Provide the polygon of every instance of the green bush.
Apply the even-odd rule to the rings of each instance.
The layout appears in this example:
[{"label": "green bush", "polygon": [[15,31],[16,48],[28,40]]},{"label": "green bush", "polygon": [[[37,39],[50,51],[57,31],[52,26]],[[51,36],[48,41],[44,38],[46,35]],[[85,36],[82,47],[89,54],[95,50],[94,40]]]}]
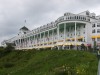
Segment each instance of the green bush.
[{"label": "green bush", "polygon": [[56,75],[67,75],[69,74],[65,71],[59,71],[54,74]]},{"label": "green bush", "polygon": [[5,68],[10,68],[14,66],[15,65],[11,62],[8,62],[4,63],[4,65]]},{"label": "green bush", "polygon": [[6,48],[5,47],[5,52],[8,53],[15,49],[11,44],[8,44]]}]

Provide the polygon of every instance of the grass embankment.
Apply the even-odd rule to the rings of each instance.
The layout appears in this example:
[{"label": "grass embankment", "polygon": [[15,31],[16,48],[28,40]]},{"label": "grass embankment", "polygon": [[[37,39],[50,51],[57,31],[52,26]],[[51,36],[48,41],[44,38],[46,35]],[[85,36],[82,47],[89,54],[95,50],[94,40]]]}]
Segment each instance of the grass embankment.
[{"label": "grass embankment", "polygon": [[0,60],[0,75],[97,75],[97,69],[98,61],[96,57],[97,56],[91,53],[82,51],[78,51],[70,50],[71,51],[63,50],[64,51],[58,50],[60,51],[56,50],[44,50],[42,51],[14,51],[10,52],[5,55],[1,55]]}]

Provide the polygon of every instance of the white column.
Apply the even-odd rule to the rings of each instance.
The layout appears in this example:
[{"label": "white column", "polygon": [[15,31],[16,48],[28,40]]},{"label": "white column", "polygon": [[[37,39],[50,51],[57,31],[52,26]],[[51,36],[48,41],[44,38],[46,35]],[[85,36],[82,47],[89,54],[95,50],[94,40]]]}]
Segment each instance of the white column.
[{"label": "white column", "polygon": [[23,47],[25,47],[25,38],[23,38]]},{"label": "white column", "polygon": [[19,46],[19,40],[17,38],[17,49]]},{"label": "white column", "polygon": [[40,34],[40,47],[41,45],[41,32]]},{"label": "white column", "polygon": [[18,50],[19,44],[19,42],[17,38],[17,46],[16,46]]},{"label": "white column", "polygon": [[[35,34],[34,37],[34,43],[33,41],[34,45],[36,44]],[[34,47],[35,47],[35,46],[34,46]]]},{"label": "white column", "polygon": [[66,41],[66,23],[64,23],[64,37],[63,41],[64,39],[64,44],[63,49],[64,49]]},{"label": "white column", "polygon": [[28,40],[26,36],[26,47],[27,49],[27,44]]},{"label": "white column", "polygon": [[52,46],[54,41],[53,39],[54,33],[54,28],[52,31]]},{"label": "white column", "polygon": [[64,23],[64,44],[66,41],[66,23]]},{"label": "white column", "polygon": [[37,40],[38,38],[38,34],[36,34],[36,38],[37,36],[36,40],[36,49],[38,45],[37,44],[38,44]]},{"label": "white column", "polygon": [[[45,44],[45,31],[44,33],[44,40],[43,40]],[[44,45],[44,44],[43,43],[43,45]]]},{"label": "white column", "polygon": [[58,35],[58,42],[59,40],[59,23],[58,25],[57,31]]},{"label": "white column", "polygon": [[14,42],[15,47],[16,49],[16,39]]},{"label": "white column", "polygon": [[48,31],[48,46],[49,44],[49,29]]},{"label": "white column", "polygon": [[22,49],[23,47],[23,37],[22,39]]},{"label": "white column", "polygon": [[[59,23],[58,26],[57,30],[58,38],[57,43],[59,40]],[[59,46],[58,49],[59,51]]]},{"label": "white column", "polygon": [[88,33],[87,30],[88,26],[87,28],[88,24],[86,25],[85,23],[86,30],[85,35],[86,33],[85,42],[87,42],[87,37]]},{"label": "white column", "polygon": [[25,48],[26,46],[26,36],[24,42],[25,40]]},{"label": "white column", "polygon": [[20,47],[21,49],[21,39],[19,39]]},{"label": "white column", "polygon": [[75,49],[77,49],[76,46],[76,41],[77,43],[76,36],[76,21],[75,23]]}]

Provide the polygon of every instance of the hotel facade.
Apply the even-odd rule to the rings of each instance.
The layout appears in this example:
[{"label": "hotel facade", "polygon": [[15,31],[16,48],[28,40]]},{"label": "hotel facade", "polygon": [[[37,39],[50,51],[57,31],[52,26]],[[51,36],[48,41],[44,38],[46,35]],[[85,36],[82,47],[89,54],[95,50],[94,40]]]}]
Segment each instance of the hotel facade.
[{"label": "hotel facade", "polygon": [[86,46],[91,46],[92,48],[94,44],[94,40],[99,47],[100,45],[100,16],[96,16],[95,13],[90,13],[89,11],[85,11],[83,12],[82,12],[78,14],[68,13],[70,12],[65,13],[63,16],[59,17],[56,21],[49,23],[46,25],[41,26],[35,29],[34,29],[31,31],[27,28],[25,26],[20,29],[18,35],[10,39],[6,40],[5,40],[1,43],[4,48],[7,44],[8,43],[13,43],[15,46],[15,48],[20,50],[21,49],[31,49],[36,48],[34,49],[47,48],[51,48],[51,49],[55,47],[59,48],[58,49],[62,48],[60,49],[70,49],[70,45],[73,45],[75,49],[75,47],[80,47],[82,43],[83,44]]}]

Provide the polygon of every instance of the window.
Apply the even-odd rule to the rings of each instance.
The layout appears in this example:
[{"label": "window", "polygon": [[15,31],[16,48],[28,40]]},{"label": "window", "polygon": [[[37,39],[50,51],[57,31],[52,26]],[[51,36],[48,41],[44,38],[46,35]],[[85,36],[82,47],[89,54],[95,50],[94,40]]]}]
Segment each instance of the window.
[{"label": "window", "polygon": [[90,19],[87,20],[90,21]]},{"label": "window", "polygon": [[100,41],[100,38],[97,38],[97,41]]},{"label": "window", "polygon": [[68,18],[69,20],[69,17]]},{"label": "window", "polygon": [[69,28],[68,31],[69,33]]},{"label": "window", "polygon": [[85,36],[84,38],[84,43],[85,41]]},{"label": "window", "polygon": [[83,19],[84,21],[84,16]]},{"label": "window", "polygon": [[75,18],[76,20],[76,15]]},{"label": "window", "polygon": [[100,33],[100,29],[97,29],[97,33]]},{"label": "window", "polygon": [[77,18],[78,20],[78,15]]},{"label": "window", "polygon": [[100,25],[97,25],[97,27],[100,27]]},{"label": "window", "polygon": [[71,20],[71,17],[70,18]]},{"label": "window", "polygon": [[79,18],[80,20],[80,15]]},{"label": "window", "polygon": [[85,31],[82,33],[85,34]]},{"label": "window", "polygon": [[100,23],[97,23],[97,27],[100,27]]},{"label": "window", "polygon": [[79,28],[80,30],[80,25]]},{"label": "window", "polygon": [[80,31],[79,34],[80,36]]},{"label": "window", "polygon": [[92,24],[92,27],[95,27],[95,24]]},{"label": "window", "polygon": [[93,32],[91,33],[95,33],[95,29],[91,31]]},{"label": "window", "polygon": [[71,35],[72,37],[72,34]]},{"label": "window", "polygon": [[85,24],[84,27],[85,29]]},{"label": "window", "polygon": [[69,37],[69,33],[67,36]]},{"label": "window", "polygon": [[87,10],[86,15],[89,15],[89,12]]},{"label": "window", "polygon": [[67,16],[66,19],[67,21]]},{"label": "window", "polygon": [[26,32],[23,33],[26,34]]},{"label": "window", "polygon": [[86,18],[85,19],[86,21]]}]

